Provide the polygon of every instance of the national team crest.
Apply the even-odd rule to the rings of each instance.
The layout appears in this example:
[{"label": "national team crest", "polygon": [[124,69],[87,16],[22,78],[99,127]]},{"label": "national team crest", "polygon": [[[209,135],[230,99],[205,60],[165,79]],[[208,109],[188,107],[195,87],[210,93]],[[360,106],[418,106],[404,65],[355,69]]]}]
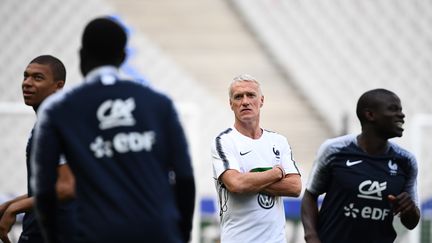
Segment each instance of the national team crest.
[{"label": "national team crest", "polygon": [[397,175],[398,166],[396,162],[395,164],[392,160],[389,160],[388,165],[390,173],[390,175],[394,176]]}]

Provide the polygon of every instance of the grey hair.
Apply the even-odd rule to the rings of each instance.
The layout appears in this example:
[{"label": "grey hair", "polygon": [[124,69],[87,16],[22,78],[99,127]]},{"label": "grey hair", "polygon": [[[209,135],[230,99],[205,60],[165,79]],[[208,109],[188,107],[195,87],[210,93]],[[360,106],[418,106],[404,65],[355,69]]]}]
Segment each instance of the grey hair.
[{"label": "grey hair", "polygon": [[261,89],[260,84],[257,79],[252,76],[253,75],[245,74],[241,74],[235,77],[234,77],[229,88],[229,97],[231,98],[233,93],[232,90],[233,85],[240,82],[250,82],[254,83],[258,86],[259,94],[262,95],[262,93]]}]

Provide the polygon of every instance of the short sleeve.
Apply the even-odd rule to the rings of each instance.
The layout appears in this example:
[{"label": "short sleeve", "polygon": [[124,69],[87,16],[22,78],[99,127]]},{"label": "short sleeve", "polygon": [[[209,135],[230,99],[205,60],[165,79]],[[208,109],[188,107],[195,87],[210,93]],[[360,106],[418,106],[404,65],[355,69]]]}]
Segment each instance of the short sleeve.
[{"label": "short sleeve", "polygon": [[286,174],[300,174],[292,155],[292,151],[290,146],[287,140],[284,137],[283,142],[283,149],[281,161],[282,161],[282,165],[284,169]]},{"label": "short sleeve", "polygon": [[238,162],[234,155],[234,150],[232,145],[222,134],[214,139],[211,150],[212,158],[213,171],[213,175],[215,179],[219,179],[220,175],[224,172],[229,169],[234,169],[240,171],[240,167]]},{"label": "short sleeve", "polygon": [[412,155],[410,154],[409,158],[409,162],[411,166],[411,170],[409,172],[407,181],[405,185],[405,189],[404,191],[408,192],[408,193],[411,197],[417,206],[419,207],[419,202],[417,190],[417,180],[418,168],[416,158]]},{"label": "short sleeve", "polygon": [[319,149],[310,174],[308,179],[307,186],[307,190],[314,194],[318,195],[326,192],[326,189],[328,184],[329,176],[328,159],[332,149],[331,148],[328,143],[324,143]]}]

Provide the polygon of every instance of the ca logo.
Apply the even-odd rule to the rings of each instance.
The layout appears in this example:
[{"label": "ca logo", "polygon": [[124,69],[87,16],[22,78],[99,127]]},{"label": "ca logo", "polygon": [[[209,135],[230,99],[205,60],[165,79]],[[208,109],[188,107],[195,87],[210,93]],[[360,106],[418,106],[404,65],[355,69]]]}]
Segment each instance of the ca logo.
[{"label": "ca logo", "polygon": [[100,105],[97,111],[97,117],[100,121],[99,128],[102,129],[107,129],[119,126],[131,126],[135,125],[135,120],[131,112],[135,109],[135,102],[133,98],[129,98],[125,100],[118,99],[114,100],[107,100]]},{"label": "ca logo", "polygon": [[376,181],[367,180],[362,182],[359,186],[359,190],[360,194],[358,194],[358,197],[363,198],[375,200],[382,200],[382,191],[386,190],[387,186],[387,182],[383,182],[381,183],[377,181]]}]

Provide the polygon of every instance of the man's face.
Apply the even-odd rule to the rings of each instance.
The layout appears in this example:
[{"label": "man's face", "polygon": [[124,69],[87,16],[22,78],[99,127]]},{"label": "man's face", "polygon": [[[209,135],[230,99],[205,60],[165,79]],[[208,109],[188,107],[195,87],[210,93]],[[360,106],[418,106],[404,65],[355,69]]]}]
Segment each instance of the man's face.
[{"label": "man's face", "polygon": [[264,96],[261,95],[259,88],[257,84],[253,82],[247,82],[246,81],[234,83],[231,87],[232,95],[230,98],[230,106],[234,113],[237,120],[242,122],[255,121],[259,119],[260,109],[262,107],[264,100]]},{"label": "man's face", "polygon": [[400,100],[396,95],[385,95],[379,98],[378,106],[374,109],[375,117],[375,126],[378,132],[387,138],[397,137],[401,137],[404,129],[402,127],[404,123],[404,119],[405,115],[402,111],[402,108]]},{"label": "man's face", "polygon": [[62,87],[63,81],[55,82],[53,76],[52,70],[48,64],[31,63],[27,67],[24,72],[24,77],[22,85],[23,96],[25,104],[33,107],[37,107],[41,104],[44,99]]}]

